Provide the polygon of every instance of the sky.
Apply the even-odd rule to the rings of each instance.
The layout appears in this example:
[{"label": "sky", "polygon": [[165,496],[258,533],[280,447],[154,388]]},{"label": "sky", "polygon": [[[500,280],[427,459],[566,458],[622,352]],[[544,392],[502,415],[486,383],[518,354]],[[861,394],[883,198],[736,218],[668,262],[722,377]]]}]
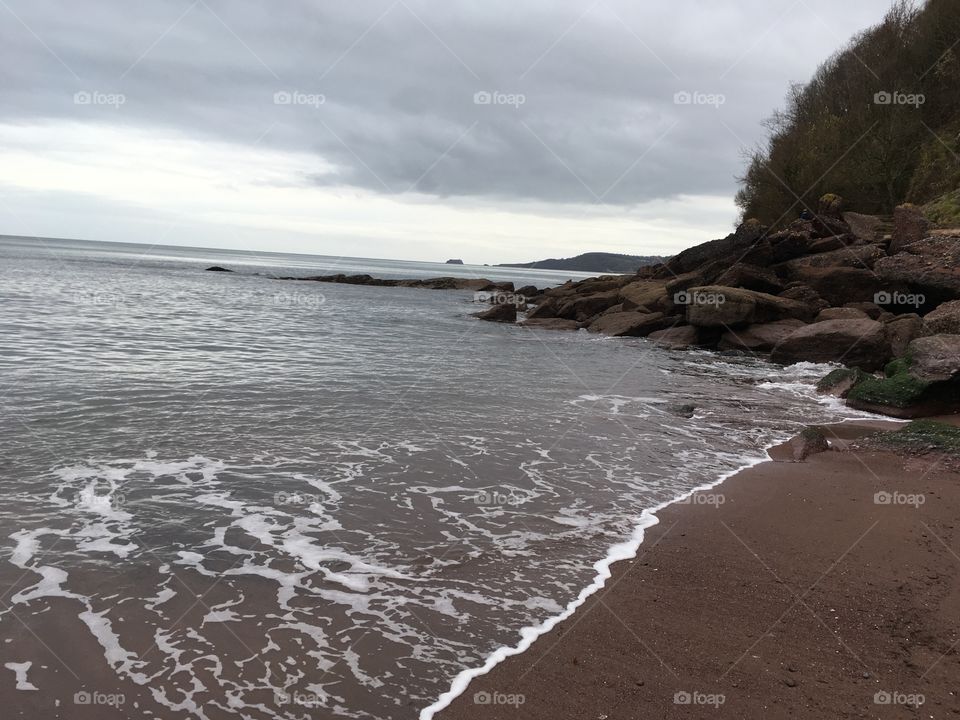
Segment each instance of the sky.
[{"label": "sky", "polygon": [[517,262],[597,251],[664,256],[730,232],[738,214],[733,199],[746,151],[764,141],[763,120],[782,104],[790,84],[808,80],[818,65],[856,34],[881,20],[890,0],[672,0],[369,0],[349,3],[324,0],[88,0],[0,0],[0,234],[436,261],[459,257],[469,263]]}]

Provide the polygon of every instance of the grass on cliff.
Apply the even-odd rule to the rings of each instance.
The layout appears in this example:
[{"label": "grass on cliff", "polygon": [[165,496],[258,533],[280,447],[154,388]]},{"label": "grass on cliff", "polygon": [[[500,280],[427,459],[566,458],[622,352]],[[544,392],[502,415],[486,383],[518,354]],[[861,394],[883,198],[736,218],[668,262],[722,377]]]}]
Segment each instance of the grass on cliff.
[{"label": "grass on cliff", "polygon": [[938,225],[946,227],[960,227],[960,189],[943,195],[923,206],[923,211],[928,218]]},{"label": "grass on cliff", "polygon": [[960,455],[960,427],[940,422],[928,420],[918,420],[910,423],[901,429],[893,432],[881,433],[870,437],[872,443],[913,452],[940,452],[955,455]]}]

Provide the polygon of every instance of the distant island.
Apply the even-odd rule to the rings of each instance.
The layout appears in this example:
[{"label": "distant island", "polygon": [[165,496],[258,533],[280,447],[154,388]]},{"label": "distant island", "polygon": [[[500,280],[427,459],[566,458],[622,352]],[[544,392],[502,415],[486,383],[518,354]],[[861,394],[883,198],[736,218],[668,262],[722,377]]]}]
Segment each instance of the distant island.
[{"label": "distant island", "polygon": [[463,265],[465,262],[461,259],[448,259],[445,264],[450,264]]},{"label": "distant island", "polygon": [[575,257],[562,259],[549,259],[527,263],[505,263],[497,266],[502,267],[508,267],[610,273],[634,273],[641,267],[657,264],[662,262],[668,258],[657,256],[638,256],[622,254],[595,252],[581,254]]}]

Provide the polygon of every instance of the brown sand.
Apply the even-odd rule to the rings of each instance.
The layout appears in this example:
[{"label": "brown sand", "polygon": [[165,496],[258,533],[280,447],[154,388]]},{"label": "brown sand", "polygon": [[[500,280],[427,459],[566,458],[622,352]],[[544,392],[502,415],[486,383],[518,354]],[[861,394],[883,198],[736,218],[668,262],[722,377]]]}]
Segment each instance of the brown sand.
[{"label": "brown sand", "polygon": [[[609,720],[641,718],[960,718],[960,476],[932,457],[904,458],[884,452],[834,450],[798,463],[773,461],[742,472],[698,500],[723,498],[723,505],[693,503],[668,507],[648,533],[636,560],[616,564],[608,584],[571,617],[521,655],[512,657],[473,683],[452,706],[438,715],[440,720],[533,718]],[[876,504],[875,494],[882,491],[923,496],[923,505]],[[848,424],[838,431],[837,448],[862,431]],[[477,692],[500,693],[490,705],[474,702]],[[502,704],[511,693],[523,695],[523,705]]]}]

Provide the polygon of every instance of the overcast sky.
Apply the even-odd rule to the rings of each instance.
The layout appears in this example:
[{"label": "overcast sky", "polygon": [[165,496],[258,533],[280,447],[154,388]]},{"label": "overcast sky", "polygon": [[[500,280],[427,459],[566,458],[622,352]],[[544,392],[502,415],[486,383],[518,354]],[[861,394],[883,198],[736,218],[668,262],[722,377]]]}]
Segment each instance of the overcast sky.
[{"label": "overcast sky", "polygon": [[732,201],[744,149],[763,139],[761,121],[783,102],[789,83],[806,81],[818,65],[857,32],[881,20],[890,0],[671,0],[365,0],[361,2],[234,0],[0,0],[0,233],[441,261],[456,256],[470,263],[521,261],[593,251],[664,255],[729,232],[737,212]]}]

